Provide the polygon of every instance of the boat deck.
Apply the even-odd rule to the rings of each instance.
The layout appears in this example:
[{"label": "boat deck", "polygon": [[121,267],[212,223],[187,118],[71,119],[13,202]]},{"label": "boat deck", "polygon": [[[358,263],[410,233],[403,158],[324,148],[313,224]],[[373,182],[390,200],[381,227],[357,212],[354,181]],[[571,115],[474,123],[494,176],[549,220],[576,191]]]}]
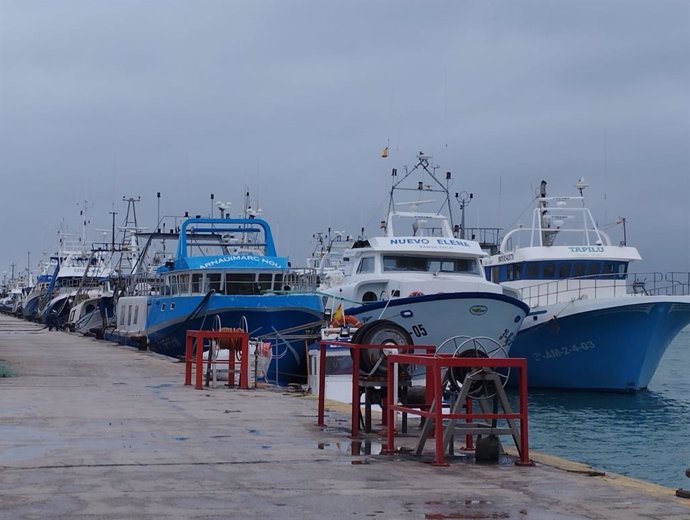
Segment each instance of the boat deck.
[{"label": "boat deck", "polygon": [[151,353],[62,332],[50,332],[39,325],[0,315],[0,357],[15,375],[0,380],[0,497],[3,519],[34,518],[106,519],[199,518],[380,518],[645,519],[684,519],[690,517],[690,501],[674,497],[674,490],[612,475],[588,477],[588,472],[564,470],[562,461],[545,457],[536,467],[518,467],[508,464],[489,466],[455,462],[447,467],[437,467],[402,456],[379,455],[381,438],[373,434],[358,444],[348,439],[349,409],[331,406],[325,431],[317,427],[315,398],[277,389],[233,390],[222,388],[198,391],[183,385],[184,365]]}]

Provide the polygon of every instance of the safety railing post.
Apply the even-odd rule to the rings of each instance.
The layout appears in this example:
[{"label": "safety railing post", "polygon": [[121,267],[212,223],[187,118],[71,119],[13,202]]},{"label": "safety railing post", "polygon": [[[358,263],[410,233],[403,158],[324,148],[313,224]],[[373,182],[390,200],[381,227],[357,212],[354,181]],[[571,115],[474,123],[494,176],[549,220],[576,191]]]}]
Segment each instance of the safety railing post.
[{"label": "safety railing post", "polygon": [[434,422],[435,443],[436,451],[434,465],[444,466],[447,465],[444,457],[443,434],[443,401],[443,394],[441,386],[440,364],[439,364],[437,359],[433,359],[433,381],[435,397]]},{"label": "safety railing post", "polygon": [[196,343],[196,383],[195,388],[200,391],[203,387],[203,338],[196,334],[195,333]]},{"label": "safety railing post", "polygon": [[184,385],[187,386],[191,385],[192,365],[192,339],[191,335],[187,332],[185,340],[185,380]]},{"label": "safety railing post", "polygon": [[326,344],[323,340],[319,347],[319,379],[318,388],[319,392],[318,397],[318,420],[317,425],[322,427],[324,426],[325,404],[325,382],[326,360]]},{"label": "safety railing post", "polygon": [[528,426],[527,379],[527,367],[525,359],[518,359],[519,363],[520,375],[520,442],[521,446],[520,451],[520,460],[516,464],[523,465],[533,465],[533,462],[529,458]]},{"label": "safety railing post", "polygon": [[352,391],[351,430],[351,437],[356,438],[359,433],[359,416],[361,412],[359,398],[359,377],[360,355],[359,345],[352,345],[350,348],[352,355]]},{"label": "safety railing post", "polygon": [[240,380],[239,385],[241,389],[249,389],[249,355],[248,338],[248,334],[243,334],[241,337],[241,351],[240,374]]},{"label": "safety railing post", "polygon": [[389,390],[386,395],[387,407],[386,405],[387,425],[387,440],[386,445],[383,450],[384,453],[395,453],[394,436],[395,438],[395,420],[394,413],[395,415],[394,407],[397,403],[395,401],[395,393],[390,390],[393,384],[393,373],[398,371],[398,363],[392,363],[392,367],[389,367],[387,375],[387,384]]}]

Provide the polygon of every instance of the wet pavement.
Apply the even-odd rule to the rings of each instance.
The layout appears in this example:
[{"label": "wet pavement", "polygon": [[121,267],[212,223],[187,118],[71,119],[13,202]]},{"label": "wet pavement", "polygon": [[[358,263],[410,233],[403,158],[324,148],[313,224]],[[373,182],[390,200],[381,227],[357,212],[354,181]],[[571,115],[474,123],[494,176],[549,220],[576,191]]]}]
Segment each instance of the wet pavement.
[{"label": "wet pavement", "polygon": [[381,455],[383,439],[373,433],[356,442],[348,438],[349,409],[331,404],[323,431],[316,426],[316,399],[299,393],[277,389],[240,390],[223,388],[198,390],[183,386],[183,364],[153,354],[63,332],[50,332],[38,325],[0,315],[0,359],[15,376],[0,379],[0,497],[3,519],[61,518],[78,519],[338,518],[421,519],[690,519],[690,501],[674,497],[675,490],[597,472],[553,458],[536,456],[537,467],[518,467],[511,464],[477,465],[458,459],[440,468],[405,454]]}]

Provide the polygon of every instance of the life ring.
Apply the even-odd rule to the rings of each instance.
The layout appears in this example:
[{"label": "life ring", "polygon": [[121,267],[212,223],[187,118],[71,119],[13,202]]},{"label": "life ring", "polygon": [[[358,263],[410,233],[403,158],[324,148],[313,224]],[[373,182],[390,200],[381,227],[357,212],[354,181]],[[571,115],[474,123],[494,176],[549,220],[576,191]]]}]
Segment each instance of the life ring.
[{"label": "life ring", "polygon": [[332,319],[330,323],[331,327],[337,327],[345,325],[352,327],[357,327],[357,328],[362,326],[362,322],[354,316],[350,315],[346,315],[343,317],[337,317]]},{"label": "life ring", "polygon": [[409,297],[416,297],[423,296],[424,294],[423,292],[419,291],[412,291],[409,295]]}]

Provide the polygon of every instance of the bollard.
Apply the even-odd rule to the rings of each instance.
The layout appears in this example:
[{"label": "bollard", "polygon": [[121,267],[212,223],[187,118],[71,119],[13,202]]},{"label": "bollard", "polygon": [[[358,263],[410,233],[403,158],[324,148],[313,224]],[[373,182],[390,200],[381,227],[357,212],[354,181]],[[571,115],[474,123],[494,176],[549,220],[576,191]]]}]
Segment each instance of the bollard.
[{"label": "bollard", "polygon": [[[690,490],[686,490],[682,488],[678,488],[676,491],[676,496],[681,498],[690,499]],[[690,468],[687,468],[685,472],[686,476],[686,477],[690,478]]]}]

